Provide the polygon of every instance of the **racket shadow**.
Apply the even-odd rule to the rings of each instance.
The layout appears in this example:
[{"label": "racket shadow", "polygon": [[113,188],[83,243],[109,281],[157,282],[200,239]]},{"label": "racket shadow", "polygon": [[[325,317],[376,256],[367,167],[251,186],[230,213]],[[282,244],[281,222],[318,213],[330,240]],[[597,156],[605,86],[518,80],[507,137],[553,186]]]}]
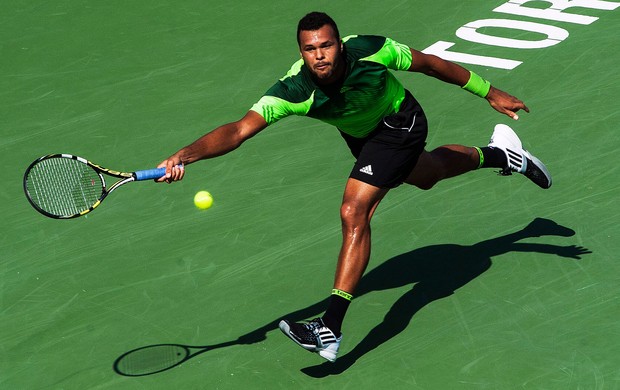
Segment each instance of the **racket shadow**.
[{"label": "racket shadow", "polygon": [[[178,344],[157,344],[140,347],[126,352],[117,358],[113,364],[113,370],[119,375],[131,377],[147,376],[164,372],[180,365],[197,356],[209,351],[236,345],[248,345],[257,343],[266,340],[268,332],[278,329],[279,322],[282,316],[253,331],[245,334],[233,340],[206,346],[193,346]],[[323,312],[329,299],[325,299],[304,309],[289,313],[285,317],[300,321]]]},{"label": "racket shadow", "polygon": [[[413,288],[401,296],[392,306],[381,323],[371,330],[365,338],[349,352],[341,357],[334,363],[326,363],[302,369],[305,374],[316,378],[343,373],[363,356],[399,334],[406,328],[416,313],[431,302],[452,295],[454,291],[470,282],[490,268],[492,257],[511,252],[535,252],[576,259],[591,252],[585,248],[573,245],[565,246],[517,242],[527,238],[546,236],[570,237],[576,234],[573,230],[546,219],[537,218],[520,231],[467,246],[452,244],[441,244],[419,248],[387,260],[370,271],[362,278],[356,296],[356,300],[369,292],[398,288],[413,283]],[[278,317],[265,325],[234,340],[208,346],[193,347],[176,344],[159,344],[138,348],[123,354],[114,363],[114,370],[117,374],[127,376],[141,376],[159,373],[178,366],[192,358],[205,352],[234,345],[253,344],[265,340],[268,332],[278,329],[278,323],[283,318],[298,321],[319,316],[325,310],[328,298],[304,308]]]}]

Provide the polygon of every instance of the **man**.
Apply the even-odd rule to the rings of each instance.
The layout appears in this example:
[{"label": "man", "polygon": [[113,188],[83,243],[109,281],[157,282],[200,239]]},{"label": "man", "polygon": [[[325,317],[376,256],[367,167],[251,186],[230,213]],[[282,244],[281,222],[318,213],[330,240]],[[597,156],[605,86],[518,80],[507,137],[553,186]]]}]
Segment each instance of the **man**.
[{"label": "man", "polygon": [[479,76],[458,65],[418,51],[387,38],[375,36],[352,36],[341,39],[335,22],[326,14],[314,11],[299,21],[297,37],[302,58],[238,121],[220,126],[162,162],[158,167],[166,167],[166,175],[158,181],[172,182],[183,179],[185,166],[201,159],[212,158],[230,152],[271,124],[289,115],[300,115],[316,118],[337,127],[357,160],[346,183],[341,210],[343,240],[338,260],[334,283],[329,305],[323,317],[301,324],[285,320],[280,321],[280,329],[296,343],[330,361],[335,362],[342,337],[341,327],[346,311],[369,261],[371,236],[370,221],[377,206],[390,189],[406,183],[428,190],[441,180],[480,168],[499,168],[505,176],[518,171],[544,189],[551,186],[551,178],[543,163],[523,149],[518,136],[506,125],[496,125],[490,144],[485,147],[468,147],[460,145],[444,145],[430,152],[424,150],[427,131],[426,118],[419,104],[388,69],[423,73],[448,83],[455,84],[486,99],[494,109],[515,119],[519,110],[530,111],[522,101],[492,86]]}]

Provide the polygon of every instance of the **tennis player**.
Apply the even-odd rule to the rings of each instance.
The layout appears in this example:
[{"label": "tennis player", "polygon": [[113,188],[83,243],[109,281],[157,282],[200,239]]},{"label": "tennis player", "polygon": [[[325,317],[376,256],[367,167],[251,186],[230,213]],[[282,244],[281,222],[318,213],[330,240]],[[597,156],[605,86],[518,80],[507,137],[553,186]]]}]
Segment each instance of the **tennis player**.
[{"label": "tennis player", "polygon": [[432,55],[428,55],[386,37],[378,36],[348,36],[341,39],[336,23],[326,13],[312,12],[299,20],[297,36],[301,57],[280,80],[276,82],[240,120],[220,126],[180,150],[161,163],[158,167],[166,167],[166,175],[158,181],[171,182],[181,180],[185,173],[183,166],[230,152],[271,124],[290,115],[308,116],[336,126],[356,159],[345,187],[341,210],[343,240],[338,259],[333,288],[325,315],[305,323],[297,323],[284,319],[280,323],[280,329],[298,345],[330,361],[335,361],[342,338],[341,327],[356,288],[369,262],[371,242],[370,222],[375,210],[388,191],[404,183],[426,190],[432,188],[439,181],[481,168],[497,168],[504,176],[519,172],[543,189],[551,187],[551,177],[543,163],[523,148],[520,139],[511,128],[505,125],[496,125],[488,146],[472,147],[455,144],[441,146],[431,151],[426,151],[427,121],[420,105],[390,71],[419,72],[459,87],[486,100],[496,111],[518,120],[518,110],[530,111],[522,101],[495,87],[478,75],[456,64]]}]

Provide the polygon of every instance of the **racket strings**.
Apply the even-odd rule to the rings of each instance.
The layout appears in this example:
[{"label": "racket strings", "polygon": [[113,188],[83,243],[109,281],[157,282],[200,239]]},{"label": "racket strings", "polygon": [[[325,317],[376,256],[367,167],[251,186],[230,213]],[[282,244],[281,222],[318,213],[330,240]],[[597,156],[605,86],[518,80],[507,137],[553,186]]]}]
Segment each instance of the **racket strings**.
[{"label": "racket strings", "polygon": [[102,193],[104,183],[98,174],[87,165],[76,160],[65,158],[51,158],[42,161],[32,167],[28,175],[27,188],[33,202],[44,211],[57,216],[71,216],[87,210],[97,202]]}]

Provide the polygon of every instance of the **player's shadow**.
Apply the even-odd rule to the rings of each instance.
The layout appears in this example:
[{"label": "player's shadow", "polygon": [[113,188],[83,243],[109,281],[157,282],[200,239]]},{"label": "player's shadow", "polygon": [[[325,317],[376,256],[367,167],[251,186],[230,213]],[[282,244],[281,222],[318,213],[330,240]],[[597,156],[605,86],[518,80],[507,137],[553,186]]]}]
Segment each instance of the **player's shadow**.
[{"label": "player's shadow", "polygon": [[[360,358],[403,331],[418,311],[431,302],[448,296],[489,269],[492,257],[511,252],[532,252],[557,255],[565,258],[580,259],[580,256],[591,252],[585,248],[573,245],[563,246],[535,243],[519,243],[523,239],[545,236],[571,237],[575,234],[573,230],[546,219],[537,218],[524,228],[516,232],[470,245],[442,244],[419,248],[387,260],[364,275],[356,292],[356,300],[370,292],[397,288],[412,284],[413,288],[401,296],[392,306],[381,323],[374,327],[363,340],[350,351],[339,357],[335,363],[326,363],[302,369],[308,376],[321,377],[342,373],[350,367]],[[307,307],[277,318],[261,327],[233,340],[203,347],[205,351],[241,344],[253,344],[264,340],[268,332],[276,329],[281,318],[297,321],[319,316],[326,308],[327,298]],[[120,371],[115,366],[115,371],[123,376],[132,374]],[[291,349],[299,348],[291,343]]]},{"label": "player's shadow", "polygon": [[322,377],[341,373],[350,367],[360,358],[403,331],[418,311],[433,301],[449,296],[456,290],[473,280],[491,267],[491,258],[510,252],[532,252],[557,255],[565,258],[580,259],[582,255],[592,253],[587,249],[576,245],[563,246],[535,243],[521,243],[517,241],[529,238],[544,236],[556,236],[569,237],[575,234],[573,230],[546,219],[537,218],[522,230],[503,236],[483,241],[470,246],[447,244],[423,247],[395,257],[372,270],[363,278],[358,289],[358,296],[374,291],[394,288],[414,283],[413,288],[405,293],[393,304],[381,323],[376,326],[349,352],[342,356],[334,363],[327,363],[302,369],[303,372],[312,377]]}]

